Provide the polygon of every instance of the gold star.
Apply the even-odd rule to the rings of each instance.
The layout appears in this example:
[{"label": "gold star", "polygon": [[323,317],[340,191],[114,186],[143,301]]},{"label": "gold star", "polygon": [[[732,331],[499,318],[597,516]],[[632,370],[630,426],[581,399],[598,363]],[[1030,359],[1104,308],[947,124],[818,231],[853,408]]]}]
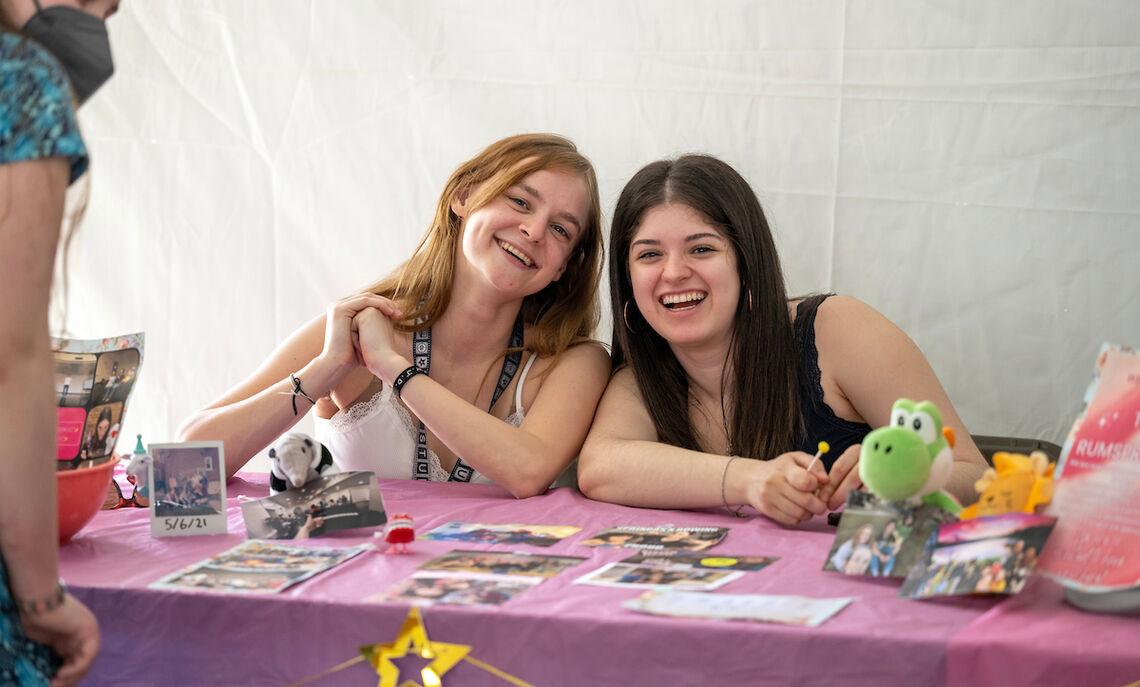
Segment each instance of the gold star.
[{"label": "gold star", "polygon": [[441,677],[470,652],[471,646],[430,641],[423,626],[422,616],[418,607],[412,606],[395,642],[361,647],[360,651],[380,676],[379,687],[396,687],[400,672],[390,659],[405,657],[410,646],[414,654],[433,661],[421,670],[422,684],[410,680],[400,683],[399,687],[440,687]]}]

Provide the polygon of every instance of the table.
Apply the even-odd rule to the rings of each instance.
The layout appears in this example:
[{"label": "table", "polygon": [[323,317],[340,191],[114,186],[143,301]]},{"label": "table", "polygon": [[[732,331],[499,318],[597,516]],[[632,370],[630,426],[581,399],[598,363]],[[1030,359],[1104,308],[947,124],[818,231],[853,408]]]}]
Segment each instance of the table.
[{"label": "table", "polygon": [[[518,501],[496,486],[380,480],[387,511],[411,513],[420,533],[452,520],[579,526],[583,530],[550,548],[416,541],[411,556],[369,553],[278,594],[258,597],[150,590],[147,585],[165,574],[228,549],[246,539],[236,495],[267,496],[266,475],[242,473],[227,487],[229,534],[151,539],[147,510],[105,511],[60,550],[61,570],[74,594],[96,612],[103,632],[103,648],[85,685],[284,685],[317,674],[357,655],[358,646],[394,640],[410,608],[404,604],[361,601],[410,575],[424,560],[460,547],[586,556],[587,560],[494,609],[436,605],[422,610],[430,640],[470,645],[474,657],[534,685],[698,685],[714,683],[753,685],[1015,685],[1074,684],[1118,687],[1140,679],[1140,619],[1089,614],[1066,605],[1057,586],[1039,577],[1012,599],[972,598],[920,601],[896,598],[899,581],[849,577],[820,571],[835,532],[821,517],[791,531],[758,516],[741,520],[719,511],[668,511],[629,508],[590,501],[566,488]],[[857,597],[853,603],[818,628],[652,617],[624,609],[619,603],[639,595],[637,590],[571,584],[578,576],[633,553],[627,549],[593,549],[576,544],[607,526],[730,526],[729,535],[710,552],[780,556],[777,562],[725,585],[718,592]],[[508,683],[464,661],[444,676],[445,685],[504,685]],[[377,674],[362,662],[313,684],[375,685]],[[333,533],[306,543],[344,546],[372,540],[368,530]],[[406,660],[400,680],[409,679],[424,661]]]}]

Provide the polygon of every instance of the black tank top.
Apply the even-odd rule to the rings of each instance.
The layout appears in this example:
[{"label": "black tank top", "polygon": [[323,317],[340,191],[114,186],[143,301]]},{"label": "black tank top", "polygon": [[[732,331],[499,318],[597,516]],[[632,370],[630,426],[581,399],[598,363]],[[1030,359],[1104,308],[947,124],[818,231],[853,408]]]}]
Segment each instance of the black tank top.
[{"label": "black tank top", "polygon": [[794,328],[795,338],[801,353],[800,388],[801,407],[805,431],[796,440],[796,449],[814,455],[817,451],[819,441],[826,441],[831,449],[820,460],[829,472],[834,461],[850,446],[860,443],[871,427],[865,423],[848,421],[835,415],[834,411],[824,401],[814,327],[817,311],[821,303],[833,294],[823,294],[806,298],[797,306]]}]

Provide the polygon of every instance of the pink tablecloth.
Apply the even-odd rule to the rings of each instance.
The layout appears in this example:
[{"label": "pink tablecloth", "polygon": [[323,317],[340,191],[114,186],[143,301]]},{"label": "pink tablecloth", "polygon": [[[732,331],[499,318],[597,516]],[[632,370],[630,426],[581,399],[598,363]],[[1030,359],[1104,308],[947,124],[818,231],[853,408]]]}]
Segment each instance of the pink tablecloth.
[{"label": "pink tablecloth", "polygon": [[[1140,677],[1140,620],[1089,615],[1066,606],[1052,585],[1040,582],[1016,600],[967,598],[926,603],[896,598],[898,582],[848,577],[819,571],[835,531],[819,519],[798,530],[785,530],[758,516],[744,521],[718,513],[634,509],[592,502],[566,488],[520,502],[494,486],[380,481],[388,512],[409,512],[421,533],[451,520],[580,526],[583,530],[551,548],[493,546],[417,541],[408,556],[367,554],[274,596],[256,597],[149,590],[146,586],[165,574],[225,550],[246,539],[235,495],[266,495],[265,476],[246,474],[229,485],[229,535],[152,539],[146,510],[105,511],[60,551],[62,572],[74,592],[99,616],[105,645],[86,684],[155,685],[283,685],[314,675],[356,656],[359,645],[393,641],[408,611],[407,605],[361,601],[403,579],[428,558],[456,548],[516,549],[587,557],[586,561],[494,609],[437,605],[423,610],[430,639],[473,646],[470,655],[535,685],[700,685],[714,683],[760,685],[1004,685],[1062,683],[1118,687]],[[576,544],[606,526],[665,524],[731,527],[729,535],[712,552],[780,556],[780,561],[722,587],[721,592],[857,597],[852,604],[818,628],[660,618],[637,614],[619,605],[638,591],[571,584],[580,575],[633,553],[623,549],[593,549]],[[448,685],[503,685],[505,681],[463,662],[445,676]],[[315,684],[376,684],[377,677],[370,667],[358,664]],[[353,531],[311,541],[320,545],[347,545],[371,540],[368,532]],[[418,664],[408,660],[402,680]]]}]

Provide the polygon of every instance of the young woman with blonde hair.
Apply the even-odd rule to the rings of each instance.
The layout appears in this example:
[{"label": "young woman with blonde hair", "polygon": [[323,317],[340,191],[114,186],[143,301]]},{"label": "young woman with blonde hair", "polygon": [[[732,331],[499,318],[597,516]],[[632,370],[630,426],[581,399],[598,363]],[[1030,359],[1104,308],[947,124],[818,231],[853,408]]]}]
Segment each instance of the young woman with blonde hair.
[{"label": "young woman with blonde hair", "polygon": [[543,492],[576,457],[607,379],[609,362],[603,348],[590,340],[597,321],[596,289],[599,278],[602,243],[597,182],[591,165],[566,138],[544,134],[523,134],[493,144],[452,173],[440,197],[430,229],[409,261],[364,292],[338,301],[285,340],[252,376],[186,421],[178,433],[182,439],[223,439],[229,476],[298,420],[311,404],[317,408],[317,434],[342,469],[371,470],[381,477],[498,483],[519,498]]}]

